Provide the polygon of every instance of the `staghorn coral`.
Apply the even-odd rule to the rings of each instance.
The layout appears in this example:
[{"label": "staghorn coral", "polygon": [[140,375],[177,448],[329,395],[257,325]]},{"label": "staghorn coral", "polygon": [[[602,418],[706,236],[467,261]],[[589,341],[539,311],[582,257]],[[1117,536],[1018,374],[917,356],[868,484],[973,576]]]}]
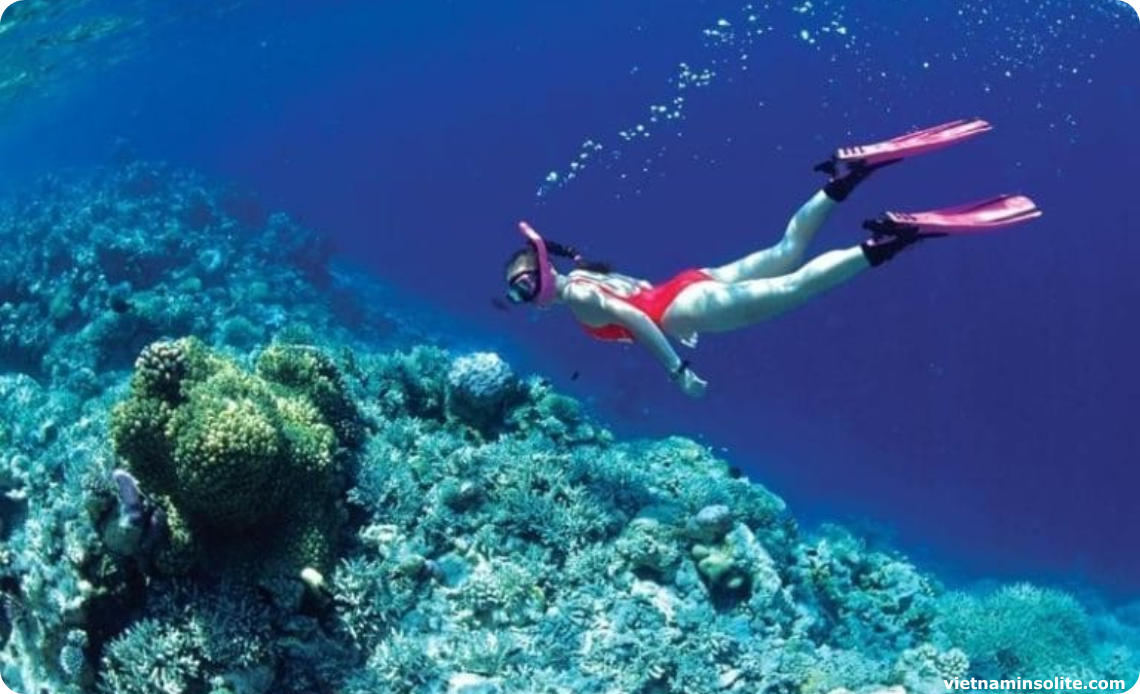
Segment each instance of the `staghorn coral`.
[{"label": "staghorn coral", "polygon": [[418,639],[395,631],[391,636],[379,644],[369,657],[364,669],[345,683],[344,694],[372,694],[376,692],[390,692],[394,694],[414,694],[422,691],[442,677],[443,672],[438,663],[426,654]]},{"label": "staghorn coral", "polygon": [[955,592],[942,597],[936,625],[948,642],[964,651],[969,658],[970,675],[985,679],[1004,679],[1010,677],[1047,678],[1059,671],[1079,676],[1099,674],[1090,665],[1093,661],[1093,641],[1089,616],[1083,607],[1071,596],[1059,591],[1025,584],[1017,584],[1003,587],[984,597]]},{"label": "staghorn coral", "polygon": [[106,645],[98,690],[107,694],[151,694],[156,691],[178,694],[191,694],[204,691],[207,684],[228,687],[247,694],[268,691],[273,665],[283,655],[273,636],[273,623],[278,616],[248,585],[221,583],[204,590],[187,583],[164,584],[144,616]]},{"label": "staghorn coral", "polygon": [[130,630],[109,644],[105,657],[101,690],[107,694],[143,694],[157,690],[174,694],[181,694],[191,691],[192,684],[201,679],[202,658],[198,652],[201,641],[179,631],[166,629],[158,621],[142,620],[133,625]]},{"label": "staghorn coral", "polygon": [[568,396],[556,392],[546,380],[533,378],[522,383],[523,395],[522,402],[508,414],[507,425],[512,429],[524,433],[534,433],[551,439],[558,444],[607,444],[613,441],[613,434],[588,419],[580,402]]}]

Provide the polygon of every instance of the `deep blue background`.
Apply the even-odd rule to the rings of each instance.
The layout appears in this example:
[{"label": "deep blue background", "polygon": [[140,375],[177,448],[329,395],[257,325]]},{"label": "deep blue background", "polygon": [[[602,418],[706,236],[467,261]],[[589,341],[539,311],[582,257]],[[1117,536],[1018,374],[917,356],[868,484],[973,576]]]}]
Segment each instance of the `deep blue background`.
[{"label": "deep blue background", "polygon": [[[1140,398],[1138,167],[1140,107],[1134,57],[1140,22],[1115,1],[989,4],[864,2],[843,11],[847,36],[826,35],[812,46],[796,35],[840,10],[825,1],[815,16],[778,8],[761,15],[771,30],[751,42],[720,45],[701,36],[721,16],[740,26],[742,3],[641,0],[560,3],[337,0],[324,3],[256,2],[224,17],[145,25],[130,61],[82,76],[65,97],[28,103],[11,115],[0,145],[5,188],[49,170],[109,162],[115,138],[126,137],[142,156],[185,164],[245,187],[335,238],[344,257],[486,328],[462,339],[471,348],[495,347],[597,407],[626,436],[680,432],[701,438],[789,500],[803,518],[859,518],[950,577],[1030,577],[1095,583],[1126,597],[1140,588],[1134,494],[1140,487]],[[711,385],[707,399],[695,403],[674,392],[654,362],[640,351],[587,341],[562,310],[535,317],[492,309],[504,257],[517,245],[514,223],[526,217],[546,234],[653,280],[685,266],[721,263],[777,240],[789,215],[821,183],[810,167],[833,148],[973,114],[987,117],[998,129],[978,141],[882,172],[836,214],[818,240],[818,251],[859,242],[859,221],[887,207],[914,209],[954,204],[1006,191],[1029,192],[1047,212],[1043,220],[996,235],[929,243],[795,313],[732,335],[706,335],[692,360]],[[709,88],[686,91],[686,121],[627,146],[615,135],[679,92],[669,83],[681,61],[719,72]],[[565,167],[587,137],[604,142],[606,163],[540,201],[534,193],[545,172]]]}]

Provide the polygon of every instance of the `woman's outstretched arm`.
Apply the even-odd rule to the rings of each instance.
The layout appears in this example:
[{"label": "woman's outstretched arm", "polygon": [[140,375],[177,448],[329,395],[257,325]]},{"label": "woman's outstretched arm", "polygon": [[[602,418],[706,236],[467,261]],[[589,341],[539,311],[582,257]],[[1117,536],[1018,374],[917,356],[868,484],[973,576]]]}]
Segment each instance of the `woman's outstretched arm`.
[{"label": "woman's outstretched arm", "polygon": [[707,383],[695,375],[686,361],[681,359],[664,333],[649,317],[635,307],[616,302],[608,302],[610,311],[617,322],[626,328],[634,337],[635,342],[645,347],[669,373],[670,379],[676,382],[689,396],[698,397],[704,394]]},{"label": "woman's outstretched arm", "polygon": [[576,305],[580,320],[583,313],[587,314],[595,324],[606,323],[619,324],[628,330],[635,342],[645,347],[668,372],[672,381],[677,383],[686,394],[695,397],[703,395],[707,384],[690,369],[687,362],[681,359],[660,327],[639,309],[623,301],[617,300],[587,283],[571,283],[562,290],[562,298],[572,305]]}]

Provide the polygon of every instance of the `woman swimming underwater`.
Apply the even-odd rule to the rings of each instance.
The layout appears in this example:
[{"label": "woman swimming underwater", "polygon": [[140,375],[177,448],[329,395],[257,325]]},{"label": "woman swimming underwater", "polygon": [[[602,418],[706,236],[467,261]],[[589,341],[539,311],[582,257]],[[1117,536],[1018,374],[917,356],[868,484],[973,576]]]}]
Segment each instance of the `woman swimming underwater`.
[{"label": "woman swimming underwater", "polygon": [[[636,342],[648,348],[684,392],[694,398],[704,395],[707,385],[675,351],[669,337],[693,348],[699,333],[729,331],[764,321],[889,260],[902,250],[928,238],[985,230],[1031,219],[1041,214],[1029,197],[1008,195],[969,205],[922,213],[889,213],[864,223],[872,237],[851,248],[827,252],[803,263],[807,247],[832,210],[875,170],[906,158],[957,143],[991,129],[982,119],[957,121],[871,145],[839,149],[831,159],[815,168],[830,174],[830,181],[795,213],[779,243],[718,267],[684,270],[660,285],[610,271],[606,265],[585,262],[573,249],[544,239],[525,222],[519,224],[528,245],[511,256],[506,265],[507,297],[514,303],[532,303],[541,307],[564,302],[589,335],[602,340]],[[570,258],[577,268],[563,275],[553,267],[552,256]]]}]

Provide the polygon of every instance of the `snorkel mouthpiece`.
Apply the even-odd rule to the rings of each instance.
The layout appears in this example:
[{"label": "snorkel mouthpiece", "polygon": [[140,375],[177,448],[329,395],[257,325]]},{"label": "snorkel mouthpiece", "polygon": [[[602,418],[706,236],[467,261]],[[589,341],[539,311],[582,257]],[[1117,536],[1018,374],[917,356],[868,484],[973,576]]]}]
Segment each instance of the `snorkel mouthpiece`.
[{"label": "snorkel mouthpiece", "polygon": [[539,234],[526,222],[522,220],[519,224],[520,232],[524,235],[536,253],[538,265],[537,271],[538,279],[538,291],[534,298],[534,303],[541,307],[547,306],[554,301],[556,290],[556,283],[553,269],[545,243]]}]

